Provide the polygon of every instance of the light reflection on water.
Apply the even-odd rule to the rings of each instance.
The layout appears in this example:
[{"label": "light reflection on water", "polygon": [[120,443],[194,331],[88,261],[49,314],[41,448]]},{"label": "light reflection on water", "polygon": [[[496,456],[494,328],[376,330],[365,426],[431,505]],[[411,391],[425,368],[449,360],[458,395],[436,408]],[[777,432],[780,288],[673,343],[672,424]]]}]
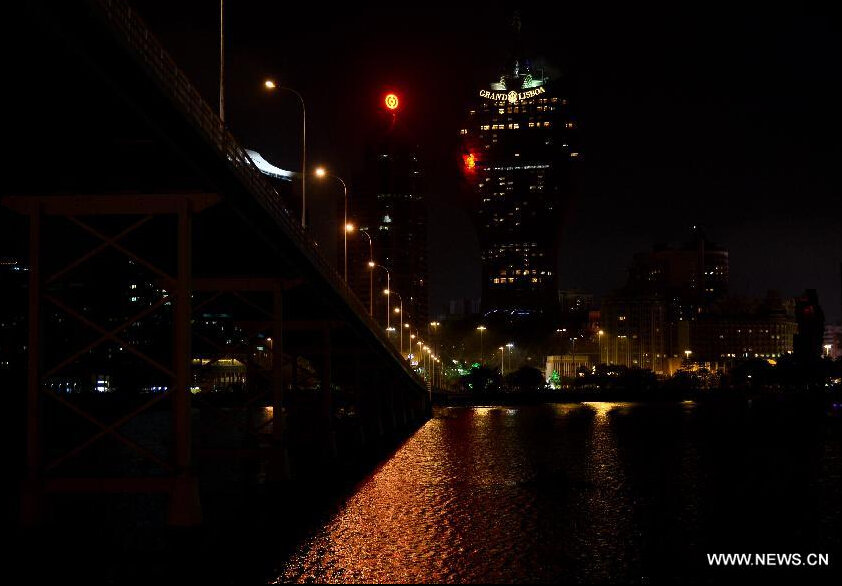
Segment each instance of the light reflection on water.
[{"label": "light reflection on water", "polygon": [[[678,404],[658,408],[628,403],[589,403],[502,407],[444,408],[360,485],[341,510],[285,563],[278,581],[359,582],[466,582],[553,581],[576,582],[639,581],[646,578],[647,559],[661,560],[671,555],[686,566],[686,556],[703,555],[693,549],[704,545],[702,501],[707,491],[696,404]],[[821,493],[827,498],[839,498],[837,484]],[[838,436],[833,438],[833,453],[838,455]],[[838,528],[838,517],[828,523]]]}]

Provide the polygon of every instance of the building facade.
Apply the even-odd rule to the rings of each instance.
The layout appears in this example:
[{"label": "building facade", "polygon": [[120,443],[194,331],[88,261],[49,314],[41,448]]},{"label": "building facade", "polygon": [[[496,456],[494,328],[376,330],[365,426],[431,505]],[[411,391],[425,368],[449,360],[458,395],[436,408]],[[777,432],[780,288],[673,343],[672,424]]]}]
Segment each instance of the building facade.
[{"label": "building facade", "polygon": [[604,363],[649,369],[656,373],[668,374],[668,355],[665,342],[666,325],[664,304],[659,298],[649,295],[614,295],[604,300],[600,313],[600,325],[602,333],[599,337],[600,362]]},{"label": "building facade", "polygon": [[[356,232],[349,240],[349,284],[366,307],[371,307],[375,320],[396,328],[407,322],[413,330],[426,327],[429,321],[428,294],[427,206],[423,191],[422,175],[418,149],[401,125],[393,121],[369,144],[353,207],[353,219],[357,220]],[[403,300],[403,316],[396,312]],[[388,296],[383,293],[387,287],[395,293]],[[368,267],[371,258],[379,266]],[[387,309],[391,316],[387,320]]]},{"label": "building facade", "polygon": [[558,240],[562,208],[570,196],[572,167],[580,155],[574,140],[576,124],[562,86],[525,62],[515,61],[500,78],[485,88],[477,90],[469,108],[467,120],[462,129],[462,162],[481,247],[482,271],[482,311],[486,316],[497,313],[518,317],[554,317],[558,309]]},{"label": "building facade", "polygon": [[651,251],[635,254],[633,266],[630,270],[629,284],[637,290],[659,297],[666,306],[668,321],[690,320],[727,295],[729,280],[729,254],[727,250],[710,242],[697,226],[693,226],[690,240],[676,248],[658,244]]}]

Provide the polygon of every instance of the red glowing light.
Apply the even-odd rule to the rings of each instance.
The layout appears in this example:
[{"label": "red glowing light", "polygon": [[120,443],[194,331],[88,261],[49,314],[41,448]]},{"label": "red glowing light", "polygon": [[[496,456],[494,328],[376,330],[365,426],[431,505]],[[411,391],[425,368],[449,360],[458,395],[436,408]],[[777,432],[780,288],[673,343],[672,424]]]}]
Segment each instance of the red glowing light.
[{"label": "red glowing light", "polygon": [[397,95],[393,93],[391,93],[385,96],[385,104],[388,109],[393,110],[397,109],[399,102]]},{"label": "red glowing light", "polygon": [[476,165],[476,161],[475,157],[473,153],[469,153],[463,156],[465,166],[468,171],[473,171]]}]

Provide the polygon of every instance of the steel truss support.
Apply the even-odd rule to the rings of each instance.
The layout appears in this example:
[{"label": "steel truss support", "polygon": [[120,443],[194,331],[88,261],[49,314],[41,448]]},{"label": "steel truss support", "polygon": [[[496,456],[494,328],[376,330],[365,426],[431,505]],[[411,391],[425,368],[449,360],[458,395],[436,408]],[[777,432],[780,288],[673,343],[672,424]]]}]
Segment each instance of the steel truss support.
[{"label": "steel truss support", "polygon": [[[2,204],[30,217],[29,247],[30,261],[28,311],[29,326],[28,353],[26,474],[21,493],[21,523],[32,526],[42,520],[45,494],[61,492],[134,492],[163,491],[169,495],[169,523],[176,525],[193,525],[201,520],[197,480],[191,464],[190,407],[190,347],[191,239],[192,215],[218,202],[216,194],[156,194],[148,195],[40,196],[11,196],[3,198]],[[110,424],[104,424],[88,412],[44,387],[45,377],[56,373],[92,349],[108,341],[117,343],[172,379],[171,389]],[[107,249],[115,249],[156,275],[167,284],[168,296],[113,329],[104,328],[60,300],[43,292],[43,282],[53,282]],[[165,472],[164,476],[134,477],[51,477],[48,472],[105,436],[113,437],[146,458],[156,462]],[[43,426],[41,395],[49,397],[101,430],[50,463],[45,463],[42,450]],[[100,241],[98,245],[45,279],[43,274],[42,221],[46,215],[63,217]],[[120,243],[123,238],[143,226],[155,215],[175,215],[177,219],[177,275],[170,275]],[[100,334],[98,339],[50,368],[44,366],[43,314],[42,307],[46,300],[76,321]],[[122,331],[170,301],[174,304],[172,365],[160,364],[119,337]],[[172,450],[168,459],[163,459],[124,436],[118,430],[122,425],[167,397],[172,399]],[[78,217],[97,215],[141,215],[141,219],[113,236],[105,235]]]}]

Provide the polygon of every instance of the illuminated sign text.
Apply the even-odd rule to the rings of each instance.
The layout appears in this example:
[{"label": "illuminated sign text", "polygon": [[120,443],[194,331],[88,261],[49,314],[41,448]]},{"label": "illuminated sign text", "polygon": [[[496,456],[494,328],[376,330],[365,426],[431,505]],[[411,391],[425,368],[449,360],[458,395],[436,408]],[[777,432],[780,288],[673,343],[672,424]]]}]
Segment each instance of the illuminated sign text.
[{"label": "illuminated sign text", "polygon": [[521,92],[517,92],[513,90],[508,92],[494,92],[487,90],[480,90],[479,95],[482,99],[483,98],[495,101],[507,101],[511,103],[515,103],[519,101],[526,100],[545,93],[546,89],[542,87],[537,88]]}]

